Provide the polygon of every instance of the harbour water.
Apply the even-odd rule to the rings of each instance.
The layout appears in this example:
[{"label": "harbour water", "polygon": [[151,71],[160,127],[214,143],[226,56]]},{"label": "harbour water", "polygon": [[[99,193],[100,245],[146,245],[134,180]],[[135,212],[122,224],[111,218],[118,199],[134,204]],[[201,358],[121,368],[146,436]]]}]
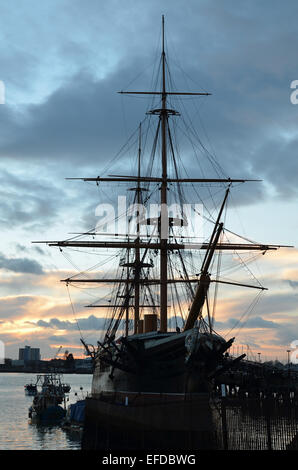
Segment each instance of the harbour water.
[{"label": "harbour water", "polygon": [[[25,395],[24,384],[36,381],[36,374],[12,373],[0,373],[0,450],[79,450],[81,447],[81,439],[79,433],[62,430],[60,426],[56,425],[46,426],[48,425],[31,424],[28,418],[28,409],[32,403],[34,397]],[[64,374],[64,382],[71,385],[68,404],[74,403],[90,392],[91,388],[92,374]],[[79,387],[83,387],[82,392]]]}]

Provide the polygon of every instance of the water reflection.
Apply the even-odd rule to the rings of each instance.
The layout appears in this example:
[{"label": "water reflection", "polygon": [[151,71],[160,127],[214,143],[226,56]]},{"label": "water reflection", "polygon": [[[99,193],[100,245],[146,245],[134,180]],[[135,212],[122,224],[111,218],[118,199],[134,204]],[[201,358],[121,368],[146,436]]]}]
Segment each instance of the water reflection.
[{"label": "water reflection", "polygon": [[36,446],[41,450],[58,449],[62,450],[75,449],[81,449],[81,437],[79,433],[72,433],[67,430],[63,430],[58,424],[54,424],[29,423],[31,430],[32,438]]}]

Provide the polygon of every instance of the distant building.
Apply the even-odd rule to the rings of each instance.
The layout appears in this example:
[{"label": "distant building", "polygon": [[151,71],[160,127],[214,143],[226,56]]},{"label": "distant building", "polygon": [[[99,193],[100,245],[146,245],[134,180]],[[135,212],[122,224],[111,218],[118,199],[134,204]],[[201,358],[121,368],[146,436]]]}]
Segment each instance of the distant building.
[{"label": "distant building", "polygon": [[24,367],[24,360],[12,360],[11,362],[11,366],[14,367]]},{"label": "distant building", "polygon": [[40,361],[41,358],[40,353],[40,349],[38,348],[32,348],[29,346],[25,346],[25,348],[20,348],[19,351],[19,360],[26,362],[33,361]]},{"label": "distant building", "polygon": [[31,348],[31,359],[29,360],[35,361],[39,361],[41,360],[40,349],[38,348]]}]

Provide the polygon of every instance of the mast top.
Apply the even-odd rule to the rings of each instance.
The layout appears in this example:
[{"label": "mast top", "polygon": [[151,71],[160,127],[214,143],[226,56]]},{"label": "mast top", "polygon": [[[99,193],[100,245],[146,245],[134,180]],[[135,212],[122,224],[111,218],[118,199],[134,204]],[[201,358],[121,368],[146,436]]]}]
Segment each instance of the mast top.
[{"label": "mast top", "polygon": [[[162,91],[145,91],[147,92],[139,91],[120,91],[117,93],[124,94],[141,94],[162,95],[163,100],[166,100],[167,95],[199,95],[208,96],[212,93],[192,92],[170,92],[166,90],[166,76],[165,69],[166,71],[165,46],[165,36],[164,19],[164,15],[162,15]],[[165,102],[164,104],[164,110],[166,109]]]},{"label": "mast top", "polygon": [[162,52],[163,56],[165,54],[164,45],[164,15],[162,15]]}]

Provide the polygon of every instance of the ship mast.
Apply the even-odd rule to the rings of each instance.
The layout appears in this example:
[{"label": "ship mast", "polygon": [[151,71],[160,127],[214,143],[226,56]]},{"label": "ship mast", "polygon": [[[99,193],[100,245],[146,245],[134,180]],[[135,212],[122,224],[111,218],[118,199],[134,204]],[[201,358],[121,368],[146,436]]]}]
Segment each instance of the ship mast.
[{"label": "ship mast", "polygon": [[[135,253],[135,261],[131,263],[128,256],[127,262],[120,265],[127,268],[127,279],[122,279],[123,284],[126,284],[125,301],[123,308],[126,312],[126,335],[128,335],[129,305],[130,292],[129,285],[134,285],[134,333],[138,333],[140,307],[151,307],[147,305],[140,305],[140,285],[160,285],[160,332],[167,332],[167,313],[168,293],[167,288],[169,283],[196,282],[197,288],[189,315],[185,326],[185,330],[191,329],[200,316],[210,282],[214,281],[210,279],[208,271],[215,250],[255,250],[260,251],[275,250],[282,245],[247,243],[230,243],[218,242],[224,226],[219,222],[229,192],[228,188],[209,243],[195,244],[173,242],[169,241],[169,227],[170,223],[167,205],[167,197],[168,185],[172,183],[226,183],[230,185],[234,182],[257,181],[257,180],[222,178],[179,178],[177,174],[175,178],[168,178],[167,142],[169,131],[169,116],[179,116],[178,112],[167,107],[167,97],[174,95],[210,95],[210,93],[200,92],[190,92],[168,91],[166,81],[166,65],[164,16],[162,16],[162,51],[161,58],[162,80],[160,91],[121,91],[122,94],[147,95],[156,95],[161,97],[161,108],[152,110],[146,113],[160,117],[156,137],[160,134],[161,142],[161,158],[162,176],[141,176],[141,124],[139,128],[138,170],[137,176],[111,175],[107,177],[83,178],[66,178],[70,179],[79,179],[84,181],[105,182],[136,182],[136,199],[139,209],[142,202],[141,192],[145,189],[141,187],[141,183],[160,183],[160,215],[158,219],[159,235],[159,241],[142,241],[140,235],[140,219],[138,210],[137,217],[137,236],[135,240],[119,241],[89,241],[74,239],[59,241],[46,241],[34,243],[46,243],[50,246],[67,247],[117,248],[134,249]],[[195,279],[168,279],[168,250],[192,250],[194,249],[206,250],[199,281]],[[143,267],[153,267],[144,261],[145,254],[141,259],[140,249],[149,250],[158,250],[160,254],[160,279],[141,279],[141,271]],[[67,278],[61,282],[94,282],[99,283],[120,282],[116,279],[89,279]],[[129,267],[134,267],[134,278],[129,278]],[[217,280],[216,282],[237,285],[244,284]],[[96,307],[107,307],[104,305],[90,305]],[[247,285],[246,287],[264,288]]]},{"label": "ship mast", "polygon": [[168,229],[167,191],[167,112],[167,97],[166,88],[165,65],[164,31],[164,15],[162,15],[162,108],[160,114],[162,134],[162,172],[161,195],[160,229],[161,244],[160,253],[160,332],[167,332],[167,272],[168,262],[167,239],[167,233],[165,233],[165,222],[167,231]]},{"label": "ship mast", "polygon": [[140,250],[139,246],[140,238],[139,208],[140,208],[141,200],[140,174],[141,168],[141,123],[139,126],[139,135],[138,158],[138,179],[136,191],[137,191],[137,205],[138,209],[137,216],[137,236],[135,252],[135,293],[134,316],[134,333],[136,334],[138,330],[139,319],[140,299],[140,272],[141,268],[140,261]]},{"label": "ship mast", "polygon": [[[162,82],[161,91],[157,92],[120,92],[128,94],[146,94],[161,95],[162,102],[161,109],[156,109],[152,110],[147,114],[158,115],[161,123],[161,147],[162,177],[157,179],[161,182],[160,191],[161,195],[160,200],[160,209],[159,228],[160,244],[159,248],[160,254],[160,332],[167,332],[167,312],[168,294],[167,290],[168,278],[168,237],[169,221],[167,203],[167,193],[169,180],[167,174],[167,149],[168,115],[179,115],[178,111],[172,110],[167,108],[167,95],[209,95],[209,93],[168,92],[166,88],[166,65],[165,42],[164,14],[162,15],[162,53],[161,57],[162,63]],[[137,323],[139,319],[139,310],[137,302],[138,296],[136,292],[135,311],[135,331],[136,333]],[[137,178],[138,184],[143,180],[150,181],[150,178],[141,178],[139,173]],[[139,280],[136,278],[135,286],[138,291]],[[139,237],[136,244],[136,250],[139,246]],[[136,274],[138,269],[136,262]]]}]

